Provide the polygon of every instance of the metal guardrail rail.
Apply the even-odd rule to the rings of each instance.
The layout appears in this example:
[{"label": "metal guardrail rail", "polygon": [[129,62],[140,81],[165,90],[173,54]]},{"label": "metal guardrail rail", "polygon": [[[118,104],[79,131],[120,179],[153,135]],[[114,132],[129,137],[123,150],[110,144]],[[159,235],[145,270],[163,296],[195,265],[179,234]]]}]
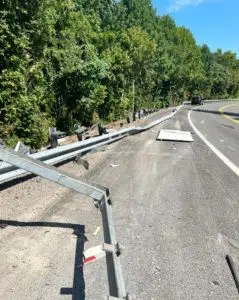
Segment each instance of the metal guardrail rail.
[{"label": "metal guardrail rail", "polygon": [[109,189],[101,186],[94,185],[81,181],[76,177],[52,166],[50,166],[45,163],[23,154],[18,153],[12,150],[8,150],[4,148],[0,148],[0,159],[26,171],[42,177],[66,187],[77,192],[87,196],[97,201],[101,211],[104,234],[104,242],[107,246],[106,255],[107,269],[109,289],[109,295],[108,299],[124,299],[129,300],[130,296],[126,294],[119,256],[121,252],[116,236],[112,212],[112,200],[110,197]]},{"label": "metal guardrail rail", "polygon": [[[75,157],[80,153],[84,153],[98,147],[117,141],[129,135],[136,134],[142,132],[151,128],[164,121],[173,117],[176,113],[182,106],[182,104],[174,109],[171,113],[155,121],[144,127],[132,127],[124,129],[98,137],[94,137],[84,141],[77,142],[67,145],[33,154],[28,156],[51,165],[55,165],[62,162],[69,160]],[[0,184],[11,180],[27,174],[27,171],[15,165],[8,163],[3,163],[2,166],[0,161]]]}]

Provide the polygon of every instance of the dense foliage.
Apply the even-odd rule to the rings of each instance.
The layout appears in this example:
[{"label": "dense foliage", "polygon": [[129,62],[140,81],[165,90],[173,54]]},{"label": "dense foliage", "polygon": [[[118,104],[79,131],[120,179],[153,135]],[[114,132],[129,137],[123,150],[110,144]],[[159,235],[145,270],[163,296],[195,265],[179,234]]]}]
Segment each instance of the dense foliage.
[{"label": "dense foliage", "polygon": [[134,109],[168,106],[188,98],[193,94],[199,94],[208,98],[237,96],[239,89],[239,61],[234,53],[229,51],[224,53],[220,50],[215,53],[211,53],[207,45],[198,46],[191,32],[183,27],[177,27],[171,16],[158,16],[152,6],[150,0],[54,0],[2,0],[0,7],[0,135],[10,146],[20,139],[30,146],[38,148],[47,142],[48,126],[55,126],[71,134],[75,123],[89,125],[98,120],[113,120],[124,117]]}]

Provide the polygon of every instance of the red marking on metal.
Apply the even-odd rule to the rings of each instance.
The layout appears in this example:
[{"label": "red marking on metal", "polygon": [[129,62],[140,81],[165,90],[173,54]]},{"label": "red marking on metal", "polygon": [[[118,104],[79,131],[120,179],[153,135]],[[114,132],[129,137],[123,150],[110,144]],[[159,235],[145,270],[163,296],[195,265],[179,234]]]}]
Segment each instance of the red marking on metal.
[{"label": "red marking on metal", "polygon": [[84,260],[84,264],[91,262],[94,260],[96,260],[96,257],[95,256],[91,256],[89,257]]}]

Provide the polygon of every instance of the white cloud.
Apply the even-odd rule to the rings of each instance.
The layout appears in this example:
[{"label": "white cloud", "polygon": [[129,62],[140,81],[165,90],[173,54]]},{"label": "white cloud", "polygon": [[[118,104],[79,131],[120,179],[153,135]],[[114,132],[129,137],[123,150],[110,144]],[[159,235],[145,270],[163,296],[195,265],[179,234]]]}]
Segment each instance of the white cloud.
[{"label": "white cloud", "polygon": [[187,6],[196,6],[204,2],[207,2],[211,0],[173,0],[173,1],[172,5],[168,8],[168,11],[169,13],[178,11]]}]

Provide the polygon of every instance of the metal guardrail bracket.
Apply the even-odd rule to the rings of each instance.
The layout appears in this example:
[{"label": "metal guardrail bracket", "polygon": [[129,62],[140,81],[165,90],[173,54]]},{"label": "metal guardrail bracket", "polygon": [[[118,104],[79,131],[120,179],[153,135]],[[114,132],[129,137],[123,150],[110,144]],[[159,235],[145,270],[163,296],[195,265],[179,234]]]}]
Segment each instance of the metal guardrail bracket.
[{"label": "metal guardrail bracket", "polygon": [[122,253],[122,245],[119,245],[121,244],[117,242],[115,245],[111,244],[104,243],[103,246],[103,250],[107,252],[114,253],[115,253],[118,258]]}]

